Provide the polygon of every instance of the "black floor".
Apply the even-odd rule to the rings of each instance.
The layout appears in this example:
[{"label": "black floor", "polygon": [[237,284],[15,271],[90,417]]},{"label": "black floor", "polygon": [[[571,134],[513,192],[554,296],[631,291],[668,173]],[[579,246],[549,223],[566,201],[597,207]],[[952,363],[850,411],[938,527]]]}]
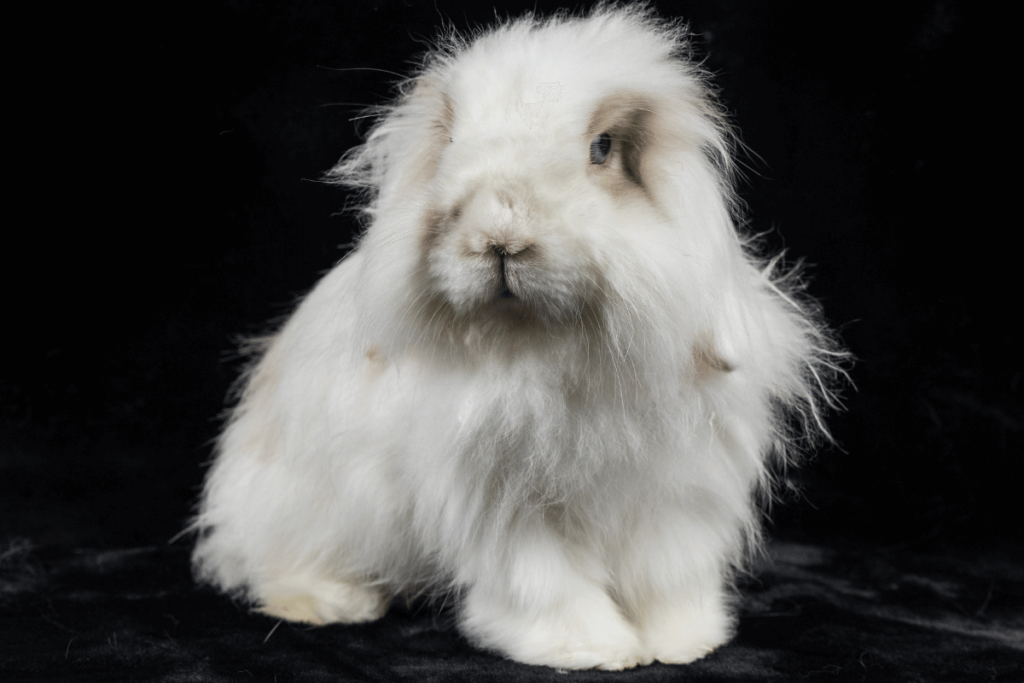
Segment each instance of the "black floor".
[{"label": "black floor", "polygon": [[705,659],[685,667],[658,664],[620,673],[559,671],[523,665],[472,648],[454,629],[449,612],[439,606],[396,604],[383,620],[369,625],[310,628],[283,623],[252,613],[191,582],[186,545],[164,545],[101,551],[82,549],[58,552],[32,548],[28,541],[13,541],[0,555],[0,680],[134,681],[409,681],[723,681],[1024,681],[1024,558],[1012,551],[922,553],[900,548],[873,549],[784,542],[773,544],[769,559],[745,584],[739,633],[733,641]]}]

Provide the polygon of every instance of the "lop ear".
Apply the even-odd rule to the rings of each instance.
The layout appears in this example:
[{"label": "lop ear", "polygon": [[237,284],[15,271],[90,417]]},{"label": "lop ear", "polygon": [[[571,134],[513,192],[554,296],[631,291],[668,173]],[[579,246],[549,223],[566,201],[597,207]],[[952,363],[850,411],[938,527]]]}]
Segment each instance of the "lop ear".
[{"label": "lop ear", "polygon": [[438,74],[428,71],[416,78],[411,91],[400,103],[394,112],[400,122],[396,128],[402,128],[402,135],[396,135],[392,132],[394,139],[389,151],[392,158],[396,160],[395,166],[407,175],[401,182],[418,185],[428,182],[434,175],[444,149],[451,143],[455,119],[455,107],[452,99],[445,89]]},{"label": "lop ear", "polygon": [[400,96],[393,105],[374,108],[368,112],[378,118],[364,144],[349,150],[327,175],[328,181],[360,189],[369,195],[367,204],[370,211],[379,210],[378,204],[384,204],[430,181],[433,177],[443,151],[450,142],[455,118],[455,109],[452,99],[444,90],[442,80],[436,71],[429,69],[400,85]]},{"label": "lop ear", "polygon": [[647,99],[643,120],[645,145],[640,166],[644,188],[653,203],[670,216],[681,247],[688,255],[687,264],[693,278],[687,288],[704,292],[697,306],[701,320],[691,351],[698,374],[731,373],[750,365],[752,348],[764,329],[765,306],[772,308],[777,303],[764,300],[762,278],[748,255],[735,225],[740,206],[734,190],[732,163],[734,137],[723,113],[696,70],[673,82],[674,87]]}]

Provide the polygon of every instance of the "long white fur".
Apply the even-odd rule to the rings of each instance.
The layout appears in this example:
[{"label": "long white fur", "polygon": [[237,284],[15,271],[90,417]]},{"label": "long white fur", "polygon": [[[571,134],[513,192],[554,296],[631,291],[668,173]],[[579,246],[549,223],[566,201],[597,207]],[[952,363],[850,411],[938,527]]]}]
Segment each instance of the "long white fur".
[{"label": "long white fur", "polygon": [[[726,642],[733,631],[732,576],[759,541],[759,501],[770,491],[773,470],[792,456],[793,445],[823,433],[821,412],[834,401],[827,387],[842,358],[794,281],[754,257],[735,227],[730,133],[698,67],[689,58],[685,28],[656,19],[646,8],[609,5],[585,17],[521,18],[466,41],[452,34],[427,59],[361,146],[343,157],[332,178],[366,191],[369,227],[356,248],[315,287],[247,374],[239,403],[220,440],[195,526],[201,536],[193,559],[200,579],[246,598],[267,614],[309,623],[358,622],[380,617],[394,595],[427,590],[458,594],[461,630],[474,642],[524,662],[561,667],[620,669],[648,662],[691,662]],[[591,163],[590,145],[603,115],[624,131],[605,164]],[[502,269],[514,298],[500,299]]]}]

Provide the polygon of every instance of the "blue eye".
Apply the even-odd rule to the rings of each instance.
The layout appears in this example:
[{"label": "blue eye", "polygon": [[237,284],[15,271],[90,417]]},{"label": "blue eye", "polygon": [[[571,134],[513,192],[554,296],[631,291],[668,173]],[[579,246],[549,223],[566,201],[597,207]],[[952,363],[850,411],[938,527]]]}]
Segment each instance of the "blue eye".
[{"label": "blue eye", "polygon": [[590,144],[590,159],[592,164],[603,164],[607,159],[610,154],[612,143],[612,139],[610,135],[606,133],[602,133],[593,139]]}]

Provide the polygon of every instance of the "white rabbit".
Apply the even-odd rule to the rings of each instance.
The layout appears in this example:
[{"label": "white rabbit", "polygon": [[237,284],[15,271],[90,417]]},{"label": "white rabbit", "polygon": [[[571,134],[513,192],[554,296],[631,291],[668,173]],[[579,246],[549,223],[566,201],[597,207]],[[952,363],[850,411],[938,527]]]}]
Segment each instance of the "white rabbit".
[{"label": "white rabbit", "polygon": [[249,600],[267,615],[313,624],[363,622],[381,617],[393,595],[448,591],[459,598],[459,627],[471,641],[517,660],[556,667],[620,669],[653,662],[690,663],[728,641],[735,625],[732,576],[759,542],[760,506],[793,445],[825,433],[820,414],[835,401],[828,388],[844,358],[794,280],[755,258],[734,225],[730,132],[698,66],[689,60],[685,27],[656,19],[646,7],[601,6],[587,17],[521,18],[466,41],[453,35],[431,54],[361,145],[331,172],[336,182],[364,189],[369,226],[356,248],[307,296],[246,376],[239,403],[221,438],[194,527],[200,533],[194,561],[200,579]]}]

